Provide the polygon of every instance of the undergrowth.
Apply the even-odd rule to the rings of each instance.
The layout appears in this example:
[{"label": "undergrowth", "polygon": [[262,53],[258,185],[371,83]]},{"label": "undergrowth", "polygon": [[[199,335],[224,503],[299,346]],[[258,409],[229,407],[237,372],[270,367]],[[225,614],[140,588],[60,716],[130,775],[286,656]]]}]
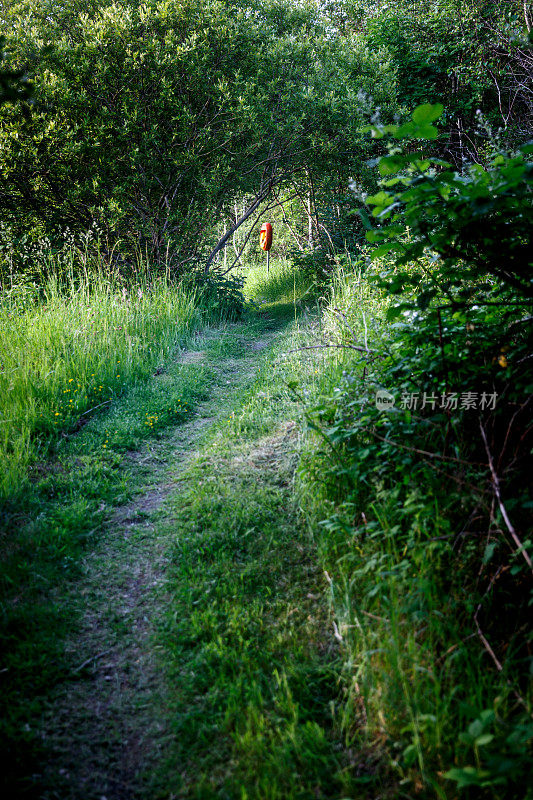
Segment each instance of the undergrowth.
[{"label": "undergrowth", "polygon": [[301,302],[305,299],[309,300],[315,286],[313,278],[311,274],[295,267],[291,261],[279,258],[271,259],[268,271],[266,266],[266,253],[264,263],[254,265],[243,270],[244,284],[244,291],[246,295],[253,298],[257,304],[272,303],[290,303]]},{"label": "undergrowth", "polygon": [[51,444],[62,434],[72,432],[94,411],[110,405],[130,384],[147,379],[186,338],[190,331],[201,324],[203,316],[193,296],[163,281],[126,288],[101,274],[93,279],[82,279],[65,286],[51,278],[41,292],[6,291],[0,303],[0,324],[3,330],[0,350],[0,406],[2,410],[2,423],[0,427],[0,459],[3,466],[0,481],[0,502],[15,501],[25,487],[29,468],[47,457]]},{"label": "undergrowth", "polygon": [[[527,347],[521,308],[474,307],[467,312],[441,312],[441,327],[436,310],[394,312],[395,302],[376,286],[362,261],[338,276],[324,311],[324,328],[318,341],[328,355],[318,396],[305,396],[305,382],[295,382],[293,389],[304,405],[314,440],[301,464],[302,508],[319,543],[329,580],[335,623],[344,657],[345,700],[342,723],[348,746],[384,745],[404,796],[452,797],[522,798],[527,794],[531,737],[530,646],[528,615],[530,572],[528,568],[527,511],[532,504],[520,475],[527,471],[527,450],[519,446],[528,430],[513,427],[523,416],[525,397],[519,364]],[[486,456],[495,452],[494,462],[505,479],[505,506],[499,508]],[[507,507],[514,520],[514,538],[502,515]],[[377,274],[383,274],[384,264],[378,261]]]},{"label": "undergrowth", "polygon": [[306,392],[318,392],[322,354],[303,355],[300,349],[312,340],[317,320],[304,315],[262,358],[254,380],[210,433],[202,453],[183,476],[180,490],[170,502],[172,513],[164,528],[174,537],[167,617],[161,631],[170,696],[172,743],[168,758],[154,780],[153,796],[165,797],[169,784],[178,796],[193,798],[225,797],[261,800],[303,800],[307,798],[367,797],[369,790],[382,797],[392,796],[388,772],[379,755],[362,746],[356,750],[344,747],[340,716],[338,677],[341,666],[325,597],[326,583],[316,558],[316,543],[308,536],[293,487],[300,448],[297,421],[301,413],[289,384],[292,377],[306,382]]},{"label": "undergrowth", "polygon": [[[128,453],[161,436],[168,429],[190,419],[199,401],[204,400],[215,376],[206,365],[180,363],[179,353],[211,322],[223,323],[223,311],[202,295],[202,289],[186,291],[166,279],[140,274],[133,283],[125,285],[118,274],[109,276],[100,271],[69,270],[71,263],[41,284],[29,278],[6,282],[0,303],[0,320],[3,332],[0,350],[0,401],[3,419],[0,428],[0,549],[2,560],[0,575],[0,635],[2,699],[3,780],[12,792],[11,777],[25,775],[29,788],[32,769],[38,772],[40,746],[34,726],[47,695],[65,676],[63,641],[74,627],[81,608],[60,602],[62,589],[78,576],[82,555],[93,546],[113,506],[127,502],[143,477],[144,471],[129,460]],[[17,793],[25,787],[17,783]]]}]

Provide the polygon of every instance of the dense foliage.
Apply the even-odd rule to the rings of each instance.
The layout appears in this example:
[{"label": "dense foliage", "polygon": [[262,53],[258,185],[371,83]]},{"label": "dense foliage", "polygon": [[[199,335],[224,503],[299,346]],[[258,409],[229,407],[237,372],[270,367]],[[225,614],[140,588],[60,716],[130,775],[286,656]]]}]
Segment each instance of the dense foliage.
[{"label": "dense foliage", "polygon": [[[364,723],[378,733],[381,715],[389,716],[386,729],[402,752],[398,767],[405,780],[412,780],[415,763],[428,790],[446,798],[446,780],[481,797],[518,797],[526,786],[532,730],[529,714],[531,631],[527,621],[533,595],[530,524],[533,499],[527,477],[531,473],[532,325],[532,267],[531,224],[533,207],[531,145],[497,155],[485,169],[477,163],[458,171],[442,160],[425,156],[423,140],[436,141],[442,106],[420,105],[404,125],[371,125],[374,138],[393,137],[387,154],[376,160],[383,188],[373,195],[357,194],[368,206],[358,210],[368,229],[367,240],[380,246],[357,258],[362,275],[350,277],[329,305],[335,345],[364,353],[359,360],[345,356],[342,375],[336,374],[337,385],[308,415],[309,423],[329,445],[331,457],[320,477],[335,512],[322,521],[331,573],[339,584],[336,608],[346,639],[347,657],[360,663],[352,724]],[[400,149],[398,140],[415,138],[410,148]],[[361,609],[380,625],[361,621]],[[369,334],[365,313],[375,317]]]},{"label": "dense foliage", "polygon": [[[13,104],[30,98],[33,88],[22,70],[0,69],[0,106],[4,103],[9,103]],[[4,48],[5,42],[5,37],[0,36],[0,66],[5,58]]]},{"label": "dense foliage", "polygon": [[313,512],[319,523],[348,678],[345,729],[358,742],[362,727],[378,743],[385,734],[401,784],[424,796],[514,798],[526,795],[531,743],[530,696],[531,631],[528,618],[532,595],[531,525],[531,414],[533,166],[532,162],[530,4],[408,0],[389,6],[364,2],[328,5],[336,24],[365,31],[370,41],[387,48],[397,69],[400,116],[393,124],[375,108],[370,123],[375,157],[367,162],[375,177],[360,172],[352,184],[355,194],[354,227],[359,219],[372,246],[350,245],[334,259],[347,270],[334,287],[327,309],[326,347],[341,348],[331,365],[330,383],[308,414],[308,422],[326,444],[322,459],[314,457],[303,468],[319,498]]},{"label": "dense foliage", "polygon": [[[339,786],[369,785],[377,796],[514,800],[526,796],[531,745],[531,634],[528,618],[532,600],[531,485],[532,460],[533,150],[533,11],[529,0],[292,0],[146,0],[0,1],[0,181],[0,310],[6,332],[0,390],[13,412],[0,441],[7,465],[3,489],[11,498],[35,458],[64,431],[73,432],[82,416],[122,392],[126,367],[116,372],[112,354],[124,356],[132,381],[146,377],[195,320],[237,317],[244,309],[243,277],[254,263],[248,282],[263,303],[309,297],[319,298],[317,339],[302,350],[327,353],[312,375],[301,363],[289,385],[317,436],[302,462],[302,513],[316,535],[331,594],[340,669],[344,777]],[[285,257],[274,274],[258,268],[257,224],[269,218],[274,224],[274,254]],[[161,407],[161,421],[180,417],[181,409]],[[139,263],[143,265],[143,285],[131,291]],[[96,294],[90,272],[96,264],[99,272]],[[88,336],[99,319],[98,339]]]},{"label": "dense foliage", "polygon": [[[532,129],[532,90],[530,77],[533,64],[530,37],[533,15],[530,3],[519,0],[397,0],[393,5],[372,0],[350,0],[343,6],[345,26],[365,31],[371,46],[386,48],[397,68],[399,99],[409,109],[428,100],[441,100],[445,107],[445,137],[443,143],[446,155],[457,164],[481,158],[488,142],[490,126],[496,131],[499,127],[508,141],[520,144]],[[479,111],[483,115],[484,124],[479,125]]]},{"label": "dense foliage", "polygon": [[56,234],[63,227],[85,231],[96,219],[112,243],[122,240],[129,255],[136,249],[179,270],[213,248],[214,225],[245,196],[247,214],[292,179],[310,171],[323,175],[352,159],[361,138],[356,126],[362,122],[358,92],[372,90],[380,102],[390,105],[394,92],[391,75],[378,52],[369,52],[361,39],[332,42],[311,10],[282,2],[272,4],[181,1],[111,3],[101,0],[81,14],[78,8],[41,10],[42,3],[27,1],[5,10],[2,15],[12,31],[10,40],[17,60],[35,74],[35,101],[30,119],[15,108],[4,109],[0,126],[3,218],[20,233]]}]

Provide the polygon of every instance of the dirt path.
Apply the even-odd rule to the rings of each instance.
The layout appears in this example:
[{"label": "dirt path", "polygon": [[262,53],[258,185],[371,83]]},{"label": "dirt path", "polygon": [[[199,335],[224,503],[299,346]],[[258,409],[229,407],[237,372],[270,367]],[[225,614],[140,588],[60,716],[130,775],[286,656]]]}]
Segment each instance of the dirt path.
[{"label": "dirt path", "polygon": [[[112,511],[96,548],[83,560],[83,579],[73,587],[65,601],[82,609],[78,636],[66,642],[67,662],[71,670],[67,680],[57,686],[40,725],[42,742],[51,756],[37,781],[43,788],[39,795],[44,800],[131,800],[145,795],[139,777],[163,755],[169,734],[165,725],[165,683],[161,676],[154,641],[154,628],[164,609],[168,553],[174,538],[157,520],[165,517],[167,498],[179,489],[180,476],[197,455],[205,434],[220,414],[230,414],[230,396],[237,396],[253,377],[262,350],[270,345],[277,331],[263,331],[260,339],[241,340],[245,352],[240,358],[210,356],[209,351],[215,332],[201,342],[198,349],[184,354],[183,359],[191,365],[208,362],[216,377],[212,397],[199,405],[193,419],[167,432],[163,438],[126,457],[124,467],[130,472],[143,471],[144,489],[128,503]],[[163,374],[153,380],[170,380]]]}]

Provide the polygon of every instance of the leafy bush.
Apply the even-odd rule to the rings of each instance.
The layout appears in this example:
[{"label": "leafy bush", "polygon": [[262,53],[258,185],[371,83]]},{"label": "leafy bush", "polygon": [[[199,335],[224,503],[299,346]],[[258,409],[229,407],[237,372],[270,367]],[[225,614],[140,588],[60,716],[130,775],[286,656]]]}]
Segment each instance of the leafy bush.
[{"label": "leafy bush", "polygon": [[241,276],[233,274],[224,275],[215,271],[206,274],[202,271],[195,271],[183,277],[180,285],[186,290],[191,290],[196,293],[197,303],[207,314],[210,319],[217,320],[235,320],[241,316],[246,306],[246,299],[242,291],[244,280]]},{"label": "leafy bush", "polygon": [[[531,237],[533,226],[533,162],[526,159],[533,151],[533,143],[524,145],[514,155],[499,153],[487,169],[478,164],[469,165],[462,174],[452,169],[448,162],[405,151],[394,145],[389,145],[389,154],[377,160],[383,188],[376,194],[366,198],[366,203],[373,206],[372,216],[381,226],[366,233],[369,241],[382,244],[374,251],[374,258],[386,253],[394,253],[396,265],[401,266],[414,262],[429,248],[434,256],[432,269],[395,270],[394,278],[387,283],[392,293],[402,293],[407,286],[418,286],[418,305],[422,307],[439,293],[452,303],[473,298],[480,300],[480,292],[492,290],[496,280],[516,291],[520,297],[533,298],[533,252]],[[433,139],[439,134],[433,124],[442,114],[443,106],[426,104],[417,108],[412,115],[412,120],[403,125],[371,126],[373,136],[379,138],[388,133],[396,140],[408,138]],[[363,213],[363,219],[369,227],[369,218]]]},{"label": "leafy bush", "polygon": [[[533,499],[525,477],[532,472],[530,406],[533,393],[531,303],[527,220],[531,218],[531,171],[526,148],[517,155],[502,154],[490,168],[467,167],[462,175],[418,152],[405,153],[393,145],[377,163],[385,186],[367,200],[376,224],[367,237],[378,244],[364,273],[343,278],[344,289],[336,288],[326,309],[328,346],[334,346],[329,387],[307,415],[309,426],[319,433],[325,449],[307,462],[307,480],[312,480],[339,634],[344,644],[349,681],[345,719],[348,735],[357,737],[362,725],[376,740],[386,735],[401,780],[422,783],[430,796],[455,797],[456,786],[473,797],[520,797],[528,780],[527,756],[531,742],[529,680],[531,639],[527,616],[533,593],[528,525]],[[435,138],[440,107],[426,105],[416,110],[404,126],[373,126],[373,136]],[[498,253],[501,224],[509,250]]]}]

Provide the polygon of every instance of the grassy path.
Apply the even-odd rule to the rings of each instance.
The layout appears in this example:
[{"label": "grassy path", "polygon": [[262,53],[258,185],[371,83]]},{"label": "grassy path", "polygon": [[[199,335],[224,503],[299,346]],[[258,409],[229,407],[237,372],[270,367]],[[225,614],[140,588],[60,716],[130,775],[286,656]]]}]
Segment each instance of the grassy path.
[{"label": "grassy path", "polygon": [[[97,547],[82,561],[83,579],[71,587],[71,596],[60,601],[73,606],[81,603],[83,609],[77,636],[66,643],[71,680],[58,686],[41,724],[55,755],[46,766],[43,785],[52,787],[45,796],[55,797],[60,787],[60,797],[115,798],[138,795],[137,774],[157,757],[166,728],[161,701],[160,669],[153,645],[154,623],[161,614],[161,587],[165,586],[170,550],[174,536],[159,523],[166,516],[165,501],[176,489],[189,463],[197,456],[206,430],[227,407],[227,393],[221,399],[219,391],[231,384],[233,397],[249,381],[257,356],[253,349],[246,350],[247,341],[235,330],[229,333],[214,331],[196,340],[197,350],[185,352],[178,361],[200,371],[211,370],[212,396],[198,405],[193,416],[187,422],[164,432],[162,437],[128,453],[123,462],[135,490],[130,501],[113,509]],[[181,373],[166,370],[152,380],[170,388]],[[242,355],[238,360],[223,353],[225,339]],[[275,334],[265,334],[265,345]]]},{"label": "grassy path", "polygon": [[[37,691],[39,716],[31,719],[31,754],[15,777],[21,796],[55,799],[122,800],[188,797],[273,798],[341,797],[345,783],[335,725],[335,643],[325,619],[324,582],[312,545],[300,521],[293,484],[298,448],[298,412],[287,388],[283,355],[298,334],[290,324],[289,311],[280,308],[280,316],[207,333],[145,387],[79,433],[62,463],[72,465],[97,434],[106,433],[102,458],[114,468],[100,483],[98,512],[105,517],[103,531],[72,580],[57,585],[49,604],[71,620],[61,644],[47,651],[61,666]],[[158,414],[145,411],[148,397],[191,397],[180,425],[163,427],[152,437]],[[144,410],[148,437],[122,452],[128,418]]]}]

